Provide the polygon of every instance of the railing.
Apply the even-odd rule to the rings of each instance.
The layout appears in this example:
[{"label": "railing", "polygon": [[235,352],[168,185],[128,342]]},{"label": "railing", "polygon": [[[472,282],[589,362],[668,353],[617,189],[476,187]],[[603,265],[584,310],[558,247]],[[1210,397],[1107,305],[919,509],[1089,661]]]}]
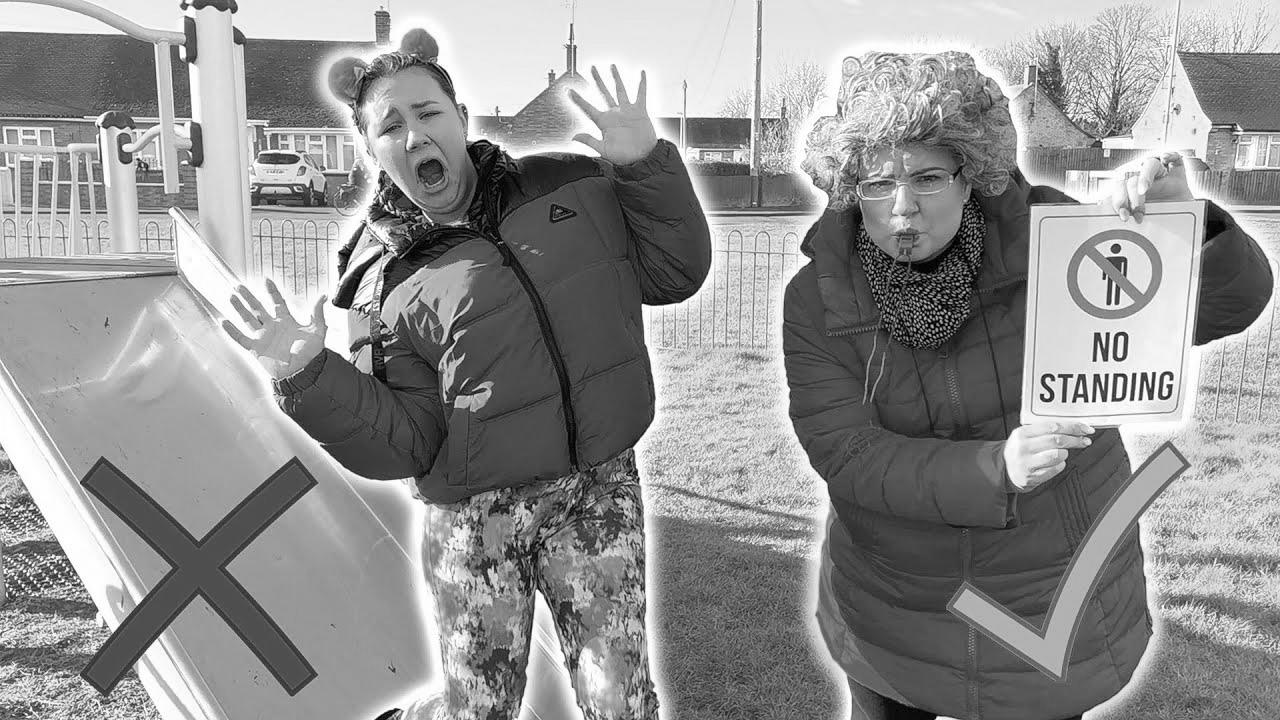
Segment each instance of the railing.
[{"label": "railing", "polygon": [[781,324],[781,300],[786,284],[805,260],[799,251],[800,237],[794,232],[788,232],[776,239],[766,232],[758,232],[749,240],[739,230],[731,230],[714,244],[712,270],[700,291],[693,297],[677,306],[645,307],[645,319],[651,346],[666,349],[719,347],[768,348],[778,346]]},{"label": "railing", "polygon": [[[776,238],[766,231],[748,235],[734,229],[715,238],[712,269],[700,292],[681,304],[643,309],[649,347],[662,350],[761,349],[776,352],[780,345],[782,297],[787,282],[807,260],[798,250],[800,237],[793,231]],[[1233,422],[1280,420],[1280,343],[1275,340],[1277,313],[1273,302],[1251,330],[1200,350],[1200,379],[1196,418]],[[335,220],[274,221],[264,218],[256,222],[251,240],[250,270],[254,276],[271,276],[287,295],[307,299],[334,292],[336,254],[350,226]],[[28,218],[23,234],[17,233],[11,219],[0,224],[0,234],[11,255],[60,255],[70,238],[61,220],[39,234],[31,232],[33,222]],[[173,249],[173,224],[168,220],[142,219],[138,232],[143,251],[168,251]],[[93,253],[110,251],[110,229],[105,219],[92,226],[82,223],[81,233]]]}]

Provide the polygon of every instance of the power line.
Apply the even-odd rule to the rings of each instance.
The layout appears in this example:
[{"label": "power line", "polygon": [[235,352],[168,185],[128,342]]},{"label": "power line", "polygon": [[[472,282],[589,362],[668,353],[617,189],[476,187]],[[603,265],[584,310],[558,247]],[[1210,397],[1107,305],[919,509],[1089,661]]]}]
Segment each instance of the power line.
[{"label": "power line", "polygon": [[690,46],[682,72],[682,76],[687,77],[689,65],[700,46],[700,43],[708,28],[716,8],[715,3],[707,3],[707,12],[705,16],[698,32]]},{"label": "power line", "polygon": [[707,84],[699,98],[699,102],[703,99],[708,91],[713,80],[723,53],[724,48],[730,28],[737,0],[732,0],[724,31],[718,52],[710,74],[707,80]]}]

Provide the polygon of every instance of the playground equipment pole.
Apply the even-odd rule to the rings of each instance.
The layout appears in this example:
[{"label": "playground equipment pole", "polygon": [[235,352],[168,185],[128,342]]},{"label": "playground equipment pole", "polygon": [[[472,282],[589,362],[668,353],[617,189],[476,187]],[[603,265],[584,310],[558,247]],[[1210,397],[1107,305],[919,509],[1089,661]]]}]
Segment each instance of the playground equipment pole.
[{"label": "playground equipment pole", "polygon": [[200,234],[242,281],[248,280],[248,258],[246,228],[248,184],[242,141],[245,131],[240,122],[236,53],[232,20],[237,7],[234,0],[184,0],[187,39],[183,49],[183,57],[190,65],[192,101],[192,165],[197,168],[197,191],[200,214]]},{"label": "playground equipment pole", "polygon": [[112,248],[112,252],[131,253],[139,252],[141,248],[138,223],[136,164],[132,153],[125,150],[125,145],[133,142],[134,121],[128,114],[118,111],[109,111],[98,117],[100,159],[102,164]]}]

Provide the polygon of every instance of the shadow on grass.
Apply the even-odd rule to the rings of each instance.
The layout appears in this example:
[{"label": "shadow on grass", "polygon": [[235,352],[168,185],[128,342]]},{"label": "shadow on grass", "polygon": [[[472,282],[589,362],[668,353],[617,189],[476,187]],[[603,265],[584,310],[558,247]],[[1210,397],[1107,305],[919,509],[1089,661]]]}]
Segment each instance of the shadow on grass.
[{"label": "shadow on grass", "polygon": [[[648,482],[645,487],[680,495],[690,499],[706,501],[713,504],[726,506],[752,513],[792,523],[803,525],[813,523],[812,519],[805,515],[777,511],[759,505],[740,502],[698,492],[676,485],[653,482]],[[809,532],[795,534],[786,538],[792,540],[811,537]]]},{"label": "shadow on grass", "polygon": [[1179,553],[1163,553],[1155,556],[1160,562],[1185,566],[1200,565],[1224,565],[1241,572],[1280,574],[1280,558],[1274,554],[1256,553],[1187,552]]},{"label": "shadow on grass", "polygon": [[64,651],[57,647],[45,645],[46,646],[7,646],[0,649],[0,664],[17,666],[29,671],[41,673],[53,672],[76,675],[88,665],[94,655],[88,653]]},{"label": "shadow on grass", "polygon": [[[1166,619],[1148,651],[1140,671],[1140,681],[1133,682],[1120,698],[1094,712],[1086,713],[1085,720],[1230,720],[1274,720],[1280,716],[1280,699],[1275,695],[1276,678],[1280,676],[1280,658],[1276,654],[1225,642],[1219,637],[1191,629],[1174,620]],[[1204,597],[1193,597],[1195,601],[1204,604]]]},{"label": "shadow on grass", "polygon": [[[1229,621],[1240,621],[1249,624],[1266,644],[1280,651],[1280,609],[1275,606],[1241,600],[1216,594],[1171,593],[1159,596],[1161,604],[1168,607],[1183,606],[1202,607]],[[1272,656],[1275,662],[1280,664],[1280,655]],[[1280,697],[1276,702],[1280,706]]]},{"label": "shadow on grass", "polygon": [[16,597],[11,601],[12,605],[6,605],[6,609],[32,614],[55,615],[66,618],[94,620],[97,615],[97,610],[93,603],[84,600],[70,599],[42,596]]},{"label": "shadow on grass", "polygon": [[825,668],[826,649],[811,639],[809,619],[810,567],[807,559],[775,551],[773,547],[811,538],[808,529],[763,527],[759,525],[655,516],[650,518],[651,601],[655,610],[654,654],[664,686],[668,716],[682,720],[707,720],[727,718],[811,719],[831,717],[841,697]]}]

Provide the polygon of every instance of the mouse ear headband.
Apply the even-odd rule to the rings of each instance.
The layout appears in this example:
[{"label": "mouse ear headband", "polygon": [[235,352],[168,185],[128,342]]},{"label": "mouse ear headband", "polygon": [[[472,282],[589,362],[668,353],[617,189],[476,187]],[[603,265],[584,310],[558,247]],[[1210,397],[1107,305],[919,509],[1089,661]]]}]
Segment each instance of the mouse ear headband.
[{"label": "mouse ear headband", "polygon": [[[351,107],[356,106],[364,89],[365,79],[370,65],[363,60],[355,57],[346,57],[338,60],[330,68],[328,76],[328,85],[331,93],[344,104]],[[452,81],[446,70],[438,64],[439,44],[425,29],[415,28],[406,33],[402,39],[399,50],[394,53],[387,53],[382,56],[398,54],[410,57],[419,64],[432,66],[440,75],[446,90],[452,94],[453,88]]]}]

